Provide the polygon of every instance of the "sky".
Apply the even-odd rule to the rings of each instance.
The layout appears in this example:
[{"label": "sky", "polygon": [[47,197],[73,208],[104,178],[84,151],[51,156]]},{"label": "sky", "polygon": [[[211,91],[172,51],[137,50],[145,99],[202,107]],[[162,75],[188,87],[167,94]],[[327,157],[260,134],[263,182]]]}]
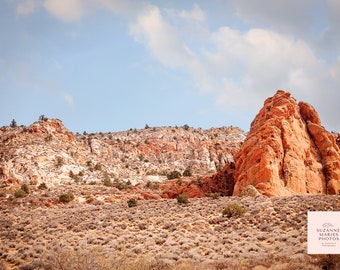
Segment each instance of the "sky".
[{"label": "sky", "polygon": [[323,126],[330,131],[340,131],[340,0],[208,0],[187,1],[117,0],[0,0],[0,126],[8,126],[14,118],[18,125],[29,125],[38,120],[40,115],[62,120],[67,129],[73,132],[109,132],[122,131],[134,128],[187,125],[207,129],[212,127],[237,126],[249,132],[250,124],[267,98],[274,95],[279,88],[289,92],[296,100],[311,103],[318,112]]}]

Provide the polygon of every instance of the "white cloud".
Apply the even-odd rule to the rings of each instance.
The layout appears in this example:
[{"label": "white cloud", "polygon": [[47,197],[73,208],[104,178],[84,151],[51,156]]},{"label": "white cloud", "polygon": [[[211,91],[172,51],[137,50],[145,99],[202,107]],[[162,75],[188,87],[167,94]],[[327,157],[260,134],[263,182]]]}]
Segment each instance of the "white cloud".
[{"label": "white cloud", "polygon": [[[157,61],[166,67],[183,70],[190,74],[194,83],[202,92],[213,94],[216,98],[216,105],[223,110],[230,112],[244,110],[252,111],[254,115],[262,105],[264,100],[275,93],[277,89],[283,89],[289,91],[299,100],[303,100],[319,106],[320,110],[325,112],[328,110],[327,103],[334,103],[331,96],[336,93],[334,83],[338,73],[338,65],[330,69],[327,64],[316,56],[312,46],[303,39],[277,31],[260,28],[252,28],[245,32],[228,27],[221,27],[215,32],[206,33],[206,42],[202,44],[194,44],[195,50],[186,43],[188,37],[182,34],[183,28],[177,26],[164,16],[159,8],[155,6],[150,6],[139,13],[136,24],[130,25],[130,32],[137,41],[145,45]],[[327,89],[329,98],[324,97],[324,93],[319,89]],[[197,53],[198,50],[205,53]],[[302,22],[300,28],[304,27]],[[293,6],[293,2],[288,2]]]},{"label": "white cloud", "polygon": [[44,6],[49,13],[50,13],[57,18],[63,21],[69,22],[72,21],[77,21],[81,19],[85,14],[87,11],[86,6],[86,2],[88,1],[76,0],[46,0],[44,4]]},{"label": "white cloud", "polygon": [[68,94],[65,94],[64,97],[64,99],[69,106],[73,106],[74,105],[74,101],[72,96]]},{"label": "white cloud", "polygon": [[205,15],[205,14],[200,7],[196,4],[195,4],[192,10],[189,11],[183,10],[179,13],[179,16],[184,19],[189,20],[204,21],[206,16]]},{"label": "white cloud", "polygon": [[150,5],[141,12],[137,19],[136,23],[130,25],[130,33],[135,39],[137,41],[145,45],[157,61],[161,62],[165,66],[172,68],[181,68],[189,66],[195,61],[195,57],[193,53],[180,38],[177,30],[170,25],[164,20],[158,7]]}]

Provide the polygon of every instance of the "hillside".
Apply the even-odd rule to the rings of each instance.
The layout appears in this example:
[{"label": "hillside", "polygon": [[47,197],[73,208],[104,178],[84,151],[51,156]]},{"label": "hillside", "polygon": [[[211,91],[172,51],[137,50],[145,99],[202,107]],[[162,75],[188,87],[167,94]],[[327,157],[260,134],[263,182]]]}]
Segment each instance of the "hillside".
[{"label": "hillside", "polygon": [[[82,196],[95,197],[104,192],[113,196],[111,188],[101,186],[71,185],[63,189],[58,188],[51,190],[31,189],[29,197],[0,202],[1,215],[0,224],[0,269],[69,270],[73,269],[124,270],[165,270],[180,269],[205,270],[242,269],[267,270],[308,269],[312,270],[323,269],[334,270],[340,268],[340,255],[307,255],[307,211],[340,211],[339,195],[327,195],[279,197],[268,198],[264,196],[248,197],[194,198],[189,200],[189,204],[178,204],[175,199],[151,200],[138,201],[137,207],[128,207],[127,202],[113,202],[100,203],[95,199],[84,204],[75,200],[67,204],[56,204],[46,208],[33,201],[53,199],[66,190],[74,192],[76,199]],[[222,215],[222,211],[230,203],[236,203],[244,207],[246,211],[243,216],[226,217]]]},{"label": "hillside", "polygon": [[12,127],[1,127],[0,132],[0,180],[5,183],[16,182],[23,182],[39,184],[43,182],[49,186],[72,183],[85,184],[103,183],[104,179],[109,179],[113,182],[122,181],[134,184],[150,181],[160,181],[167,179],[167,175],[175,170],[182,173],[187,169],[192,174],[204,175],[215,172],[229,162],[233,162],[233,156],[239,149],[245,138],[245,133],[237,127],[230,127],[212,128],[208,130],[195,129],[188,126],[178,127],[160,127],[146,128],[141,130],[133,129],[123,132],[101,133],[80,135],[69,132],[59,119],[45,119],[28,126]]}]

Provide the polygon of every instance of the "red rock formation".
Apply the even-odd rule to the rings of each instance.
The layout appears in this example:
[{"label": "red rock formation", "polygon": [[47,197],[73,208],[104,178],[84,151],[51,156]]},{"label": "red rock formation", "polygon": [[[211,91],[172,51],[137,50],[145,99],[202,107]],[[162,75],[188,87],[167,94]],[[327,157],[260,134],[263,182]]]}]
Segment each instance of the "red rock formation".
[{"label": "red rock formation", "polygon": [[212,176],[200,177],[184,178],[175,180],[167,181],[160,185],[160,188],[162,192],[161,195],[164,198],[176,198],[178,195],[183,194],[187,195],[190,198],[199,198],[203,197],[208,196],[213,193],[219,193],[224,196],[231,196],[233,192],[234,184],[234,178],[233,178],[235,166],[234,162],[229,162],[222,170]]},{"label": "red rock formation", "polygon": [[333,137],[321,126],[318,114],[311,105],[301,102],[297,104],[295,99],[291,97],[290,93],[279,90],[273,97],[266,99],[264,105],[252,123],[250,131],[239,153],[236,158],[236,162],[234,195],[239,195],[246,186],[251,185],[255,186],[260,193],[269,196],[275,196],[299,194],[334,194],[340,191],[340,161],[339,150]]},{"label": "red rock formation", "polygon": [[322,159],[323,171],[326,178],[326,189],[328,194],[340,194],[340,151],[338,146],[333,136],[323,128],[323,127],[312,122],[308,122],[307,125],[308,130],[320,153]]}]

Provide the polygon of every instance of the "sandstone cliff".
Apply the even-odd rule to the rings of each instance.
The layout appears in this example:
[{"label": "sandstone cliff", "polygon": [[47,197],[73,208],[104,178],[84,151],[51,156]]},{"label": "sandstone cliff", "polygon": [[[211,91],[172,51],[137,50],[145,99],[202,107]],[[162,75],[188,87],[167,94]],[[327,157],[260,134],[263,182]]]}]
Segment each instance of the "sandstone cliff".
[{"label": "sandstone cliff", "polygon": [[260,193],[269,196],[278,196],[298,194],[340,194],[340,153],[339,148],[334,137],[321,126],[320,119],[315,109],[310,105],[303,102],[297,103],[295,99],[291,97],[290,93],[279,90],[274,96],[266,100],[263,107],[253,121],[249,132],[240,151],[236,157],[236,165],[234,177],[235,185],[233,195],[240,195],[243,189],[249,185],[255,186]]}]

